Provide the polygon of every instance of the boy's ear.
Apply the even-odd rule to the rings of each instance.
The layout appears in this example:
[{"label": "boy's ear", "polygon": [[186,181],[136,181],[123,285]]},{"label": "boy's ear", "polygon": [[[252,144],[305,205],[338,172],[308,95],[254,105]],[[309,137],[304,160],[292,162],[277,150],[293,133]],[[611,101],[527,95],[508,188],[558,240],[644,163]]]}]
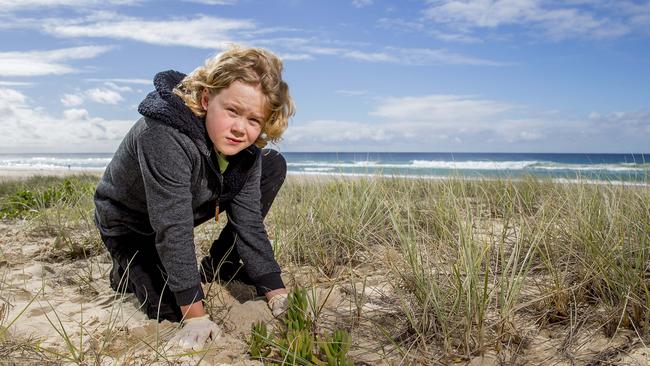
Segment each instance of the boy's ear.
[{"label": "boy's ear", "polygon": [[203,109],[206,110],[208,109],[210,95],[207,89],[203,89],[202,93],[201,102]]}]

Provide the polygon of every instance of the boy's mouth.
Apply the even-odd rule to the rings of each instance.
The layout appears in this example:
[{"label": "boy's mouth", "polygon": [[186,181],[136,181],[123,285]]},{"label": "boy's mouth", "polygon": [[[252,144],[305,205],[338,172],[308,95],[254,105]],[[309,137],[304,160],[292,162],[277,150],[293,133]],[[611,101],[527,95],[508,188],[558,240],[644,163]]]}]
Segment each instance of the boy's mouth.
[{"label": "boy's mouth", "polygon": [[239,143],[243,141],[236,139],[227,137],[227,140],[232,143]]}]

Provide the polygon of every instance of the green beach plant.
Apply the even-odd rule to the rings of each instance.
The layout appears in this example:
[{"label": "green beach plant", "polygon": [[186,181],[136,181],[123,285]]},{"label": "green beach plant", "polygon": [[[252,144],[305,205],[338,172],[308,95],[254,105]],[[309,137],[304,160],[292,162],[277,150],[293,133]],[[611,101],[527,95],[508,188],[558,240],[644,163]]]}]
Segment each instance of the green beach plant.
[{"label": "green beach plant", "polygon": [[249,355],[253,358],[272,364],[295,365],[343,366],[354,365],[347,355],[351,345],[351,337],[346,331],[338,329],[328,335],[320,336],[319,331],[315,326],[313,315],[310,310],[313,306],[308,298],[307,291],[303,288],[296,288],[289,293],[287,311],[282,319],[281,327],[273,333],[269,333],[266,324],[262,322],[254,323],[251,328],[251,335],[249,339]]},{"label": "green beach plant", "polygon": [[351,344],[351,336],[345,331],[338,329],[333,332],[329,338],[325,338],[319,343],[320,345],[321,352],[325,357],[326,366],[349,366],[353,365],[352,361],[347,358],[347,353],[349,352]]}]

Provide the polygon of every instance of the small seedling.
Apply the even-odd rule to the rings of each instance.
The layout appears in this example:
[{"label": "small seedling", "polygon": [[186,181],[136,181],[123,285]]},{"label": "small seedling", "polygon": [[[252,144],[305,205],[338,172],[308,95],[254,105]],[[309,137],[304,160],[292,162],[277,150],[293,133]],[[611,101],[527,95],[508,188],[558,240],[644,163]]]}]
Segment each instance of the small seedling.
[{"label": "small seedling", "polygon": [[350,349],[351,343],[351,337],[345,330],[335,330],[330,337],[321,342],[320,347],[322,353],[325,357],[328,366],[343,366],[354,365],[347,357],[347,354]]},{"label": "small seedling", "polygon": [[269,345],[269,336],[266,324],[262,322],[258,322],[252,325],[250,345],[249,352],[252,358],[257,359],[263,359],[269,356],[271,352]]},{"label": "small seedling", "polygon": [[[291,292],[288,297],[288,309],[283,320],[282,325],[274,335],[270,334],[265,324],[260,322],[252,326],[250,341],[249,353],[253,359],[279,362],[284,365],[350,366],[354,364],[346,357],[351,344],[351,336],[343,330],[336,330],[331,335],[323,337],[320,341],[316,340],[317,329],[313,329],[314,321],[309,309],[309,303],[306,290],[300,288]],[[275,354],[277,358],[273,358],[271,354]]]}]

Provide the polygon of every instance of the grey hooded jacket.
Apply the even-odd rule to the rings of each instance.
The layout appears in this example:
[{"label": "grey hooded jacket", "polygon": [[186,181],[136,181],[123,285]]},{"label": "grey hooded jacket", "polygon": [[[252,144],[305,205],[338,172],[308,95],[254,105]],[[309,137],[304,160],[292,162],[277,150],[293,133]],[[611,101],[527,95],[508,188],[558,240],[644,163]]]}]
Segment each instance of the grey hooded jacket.
[{"label": "grey hooded jacket", "polygon": [[205,129],[204,119],[196,117],[172,91],[185,75],[174,71],[158,73],[154,79],[155,90],[144,99],[137,110],[145,117],[137,121],[122,141],[96,189],[95,197],[95,222],[103,236],[118,236],[136,233],[155,236],[155,246],[168,276],[168,284],[179,305],[186,305],[204,298],[199,275],[193,238],[193,227],[214,217],[217,203],[222,207],[227,207],[228,221],[234,226],[238,238],[235,247],[244,263],[246,272],[259,289],[273,290],[284,286],[280,276],[280,268],[275,260],[270,242],[263,224],[260,205],[261,150],[254,145],[229,158],[229,165],[223,175],[218,171],[214,150]]}]

